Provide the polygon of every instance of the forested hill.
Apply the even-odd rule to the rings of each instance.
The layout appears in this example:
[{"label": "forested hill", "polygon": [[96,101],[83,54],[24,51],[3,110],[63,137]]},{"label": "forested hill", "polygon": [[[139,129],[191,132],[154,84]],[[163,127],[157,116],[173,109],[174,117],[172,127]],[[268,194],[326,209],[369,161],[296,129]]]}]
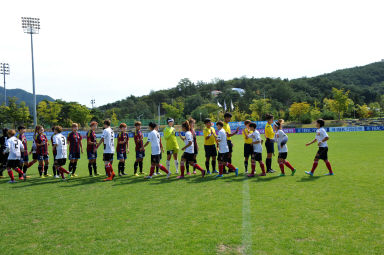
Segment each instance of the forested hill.
[{"label": "forested hill", "polygon": [[[114,111],[119,119],[136,119],[139,115],[143,118],[154,118],[157,114],[157,106],[161,104],[161,114],[167,113],[167,108],[163,103],[172,105],[177,109],[181,109],[181,118],[191,115],[198,120],[202,112],[202,118],[212,116],[212,112],[217,112],[217,102],[225,103],[229,106],[231,101],[241,111],[251,114],[250,104],[256,99],[268,98],[272,107],[271,111],[277,113],[287,112],[292,102],[307,102],[322,108],[324,98],[332,98],[332,87],[350,90],[349,96],[355,104],[362,105],[380,101],[384,91],[384,62],[377,62],[365,66],[350,68],[336,71],[331,73],[309,78],[288,79],[272,78],[254,78],[242,77],[224,81],[219,79],[207,83],[203,82],[193,83],[188,79],[182,79],[176,87],[167,90],[153,91],[148,95],[138,97],[130,96],[125,99],[99,107],[99,111]],[[245,93],[241,95],[232,88],[242,88]],[[216,96],[211,92],[216,90],[220,91]]]},{"label": "forested hill", "polygon": [[[29,108],[29,109],[33,109],[33,94],[21,89],[6,89],[7,97],[8,98],[16,97],[17,98],[17,102],[20,102],[24,101]],[[54,99],[46,95],[36,95],[37,104],[38,103],[44,100],[49,101],[54,101]],[[0,105],[4,103],[4,87],[0,87]]]}]

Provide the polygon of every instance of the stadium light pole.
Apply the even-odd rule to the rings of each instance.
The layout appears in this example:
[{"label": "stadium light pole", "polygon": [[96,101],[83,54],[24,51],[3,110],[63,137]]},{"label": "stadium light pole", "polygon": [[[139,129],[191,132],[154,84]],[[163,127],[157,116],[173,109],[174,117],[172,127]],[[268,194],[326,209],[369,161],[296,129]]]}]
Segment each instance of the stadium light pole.
[{"label": "stadium light pole", "polygon": [[33,34],[38,34],[40,29],[40,18],[22,17],[22,27],[25,33],[30,34],[31,46],[32,67],[32,81],[33,87],[34,107],[33,105],[34,113],[33,111],[34,117],[34,124],[36,127],[37,123],[37,116],[36,105],[37,105],[35,89],[35,85],[34,64],[33,43]]},{"label": "stadium light pole", "polygon": [[7,106],[7,102],[6,87],[6,80],[5,76],[10,74],[9,65],[8,63],[0,63],[0,74],[4,75],[3,76],[4,82],[4,102],[5,106]]},{"label": "stadium light pole", "polygon": [[93,99],[91,100],[92,110],[94,107],[95,103],[95,99]]}]

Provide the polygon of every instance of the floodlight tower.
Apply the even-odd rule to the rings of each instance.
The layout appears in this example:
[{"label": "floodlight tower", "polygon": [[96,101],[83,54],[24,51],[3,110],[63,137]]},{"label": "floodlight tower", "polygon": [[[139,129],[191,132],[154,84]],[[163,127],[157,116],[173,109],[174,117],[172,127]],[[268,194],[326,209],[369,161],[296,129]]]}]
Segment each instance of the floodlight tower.
[{"label": "floodlight tower", "polygon": [[37,116],[36,107],[37,103],[36,101],[35,84],[34,65],[33,44],[33,34],[37,34],[39,33],[40,25],[40,18],[22,17],[22,27],[25,33],[30,34],[31,42],[31,47],[32,67],[32,80],[33,88],[34,104],[33,109],[34,107],[34,124],[36,127],[37,123]]},{"label": "floodlight tower", "polygon": [[95,103],[95,99],[93,99],[95,98],[91,99],[92,110],[94,107]]},{"label": "floodlight tower", "polygon": [[10,74],[9,65],[8,63],[0,63],[0,74],[2,74],[4,79],[4,102],[5,106],[7,105],[7,101],[6,88],[6,81],[5,76]]}]

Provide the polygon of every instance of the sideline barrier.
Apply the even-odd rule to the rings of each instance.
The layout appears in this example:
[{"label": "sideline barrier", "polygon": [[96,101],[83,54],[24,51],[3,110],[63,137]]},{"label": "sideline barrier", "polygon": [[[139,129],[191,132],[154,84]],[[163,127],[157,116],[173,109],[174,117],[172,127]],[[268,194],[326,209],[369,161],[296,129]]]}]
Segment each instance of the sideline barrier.
[{"label": "sideline barrier", "polygon": [[[371,131],[384,131],[384,126],[361,126],[357,127],[327,127],[324,129],[328,132],[348,132]],[[288,134],[297,133],[315,133],[318,128],[283,128],[283,131]],[[26,137],[28,141],[33,141],[33,133],[25,133]],[[86,139],[87,131],[79,131],[83,138]],[[49,140],[53,133],[54,132],[45,132],[45,133]],[[203,131],[196,131],[196,136],[203,136]],[[264,134],[265,130],[263,129],[256,129],[261,133],[259,134]],[[66,136],[71,132],[69,131],[65,131],[61,133]],[[233,132],[239,125],[231,126]],[[133,138],[134,134],[130,132],[128,137]],[[241,135],[243,129],[239,129],[238,135]],[[102,133],[96,135],[97,138],[101,138]],[[148,133],[143,133],[144,137],[148,137]],[[115,139],[117,136],[118,132],[115,132]],[[159,132],[162,137],[164,132]],[[176,132],[176,136],[178,136],[180,132]],[[183,136],[185,132],[181,132]]]}]

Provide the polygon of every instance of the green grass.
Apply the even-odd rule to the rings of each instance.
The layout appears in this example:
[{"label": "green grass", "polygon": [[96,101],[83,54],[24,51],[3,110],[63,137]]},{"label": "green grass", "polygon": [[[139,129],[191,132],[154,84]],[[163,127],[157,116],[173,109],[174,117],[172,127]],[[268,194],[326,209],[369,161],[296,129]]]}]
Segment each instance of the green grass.
[{"label": "green grass", "polygon": [[[27,181],[11,185],[7,183],[8,178],[0,180],[0,254],[243,254],[382,254],[384,249],[384,214],[383,166],[384,162],[384,132],[352,132],[348,133],[330,133],[329,156],[336,175],[332,177],[323,177],[327,170],[321,161],[313,179],[304,175],[304,171],[311,168],[314,155],[317,149],[315,145],[307,148],[304,143],[313,139],[314,134],[290,134],[288,159],[297,170],[296,176],[277,177],[278,173],[259,178],[248,179],[243,176],[243,142],[240,136],[234,137],[234,164],[240,168],[241,175],[237,178],[230,174],[219,180],[209,176],[203,180],[198,176],[188,177],[184,180],[176,180],[174,174],[169,181],[164,177],[156,177],[149,181],[132,175],[134,152],[132,144],[127,165],[128,176],[106,183],[102,182],[103,176],[88,178],[86,155],[82,155],[78,171],[81,176],[64,183],[52,178],[39,180],[36,165],[29,169],[28,174],[32,177]],[[204,167],[202,140],[199,137],[200,151],[198,163]],[[148,150],[144,168],[148,172],[150,154]],[[99,172],[103,173],[101,157],[98,158]],[[274,157],[273,169],[279,169]],[[117,161],[113,166],[117,170]]]}]

